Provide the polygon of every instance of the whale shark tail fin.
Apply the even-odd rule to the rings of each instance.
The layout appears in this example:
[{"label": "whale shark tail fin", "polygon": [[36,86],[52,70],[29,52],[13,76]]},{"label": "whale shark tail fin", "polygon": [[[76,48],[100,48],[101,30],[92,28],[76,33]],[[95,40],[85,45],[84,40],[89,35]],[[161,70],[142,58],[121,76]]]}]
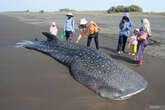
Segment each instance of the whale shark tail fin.
[{"label": "whale shark tail fin", "polygon": [[27,47],[34,44],[34,42],[25,40],[21,40],[23,41],[16,43],[16,46],[17,48],[22,47]]},{"label": "whale shark tail fin", "polygon": [[54,35],[48,32],[42,32],[43,35],[46,36],[48,41],[50,41],[54,40],[58,41],[58,40],[57,36]]}]

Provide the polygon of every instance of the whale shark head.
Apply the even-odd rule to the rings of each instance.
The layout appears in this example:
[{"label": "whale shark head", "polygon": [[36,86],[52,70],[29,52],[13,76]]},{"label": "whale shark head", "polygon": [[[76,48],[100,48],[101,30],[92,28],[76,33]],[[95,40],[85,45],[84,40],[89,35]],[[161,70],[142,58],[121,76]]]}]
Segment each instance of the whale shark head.
[{"label": "whale shark head", "polygon": [[143,83],[140,84],[136,86],[135,84],[134,87],[129,88],[129,86],[127,89],[123,89],[123,90],[120,88],[112,88],[114,89],[106,88],[107,87],[103,88],[98,89],[98,91],[97,91],[102,97],[109,98],[115,100],[123,100],[128,99],[134,95],[139,93],[146,89],[146,88],[148,84],[144,79]]},{"label": "whale shark head", "polygon": [[[108,85],[109,86],[105,86],[105,85],[98,89],[101,96],[109,98],[116,100],[123,100],[127,99],[136,94],[137,94],[146,89],[148,84],[146,80],[144,80],[144,78],[139,74],[135,71],[131,69],[127,68],[123,65],[119,65],[121,66],[121,71],[119,72],[115,72],[113,75],[111,72],[111,76],[108,76],[112,78],[111,80],[107,81]],[[108,80],[107,78],[106,80]]]},{"label": "whale shark head", "polygon": [[99,52],[94,50],[89,51],[85,51],[81,50],[81,54],[79,57],[81,58],[76,57],[76,61],[73,62],[71,68],[72,73],[73,73],[76,80],[77,80],[91,89],[101,96],[109,99],[118,100],[124,100],[129,98],[134,95],[139,93],[146,89],[146,88],[148,84],[146,80],[139,74],[135,71],[121,64],[110,58],[103,55],[99,54]]}]

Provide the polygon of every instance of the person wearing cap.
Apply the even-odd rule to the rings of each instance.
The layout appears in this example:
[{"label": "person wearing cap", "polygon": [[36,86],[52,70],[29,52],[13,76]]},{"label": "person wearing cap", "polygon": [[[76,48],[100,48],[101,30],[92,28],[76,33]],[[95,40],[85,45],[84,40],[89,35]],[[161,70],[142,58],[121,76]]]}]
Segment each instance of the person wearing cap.
[{"label": "person wearing cap", "polygon": [[99,28],[95,22],[93,21],[88,22],[85,18],[84,18],[80,20],[80,26],[79,24],[80,33],[76,41],[74,42],[78,43],[82,37],[88,36],[86,37],[88,37],[87,46],[88,47],[90,47],[91,41],[93,37],[95,40],[96,49],[98,50],[99,48],[98,36]]},{"label": "person wearing cap", "polygon": [[56,36],[58,31],[57,26],[56,28],[56,23],[54,22],[53,21],[50,27],[50,33]]},{"label": "person wearing cap", "polygon": [[64,28],[64,32],[66,32],[66,41],[67,41],[71,42],[72,40],[74,30],[75,26],[74,28],[74,23],[73,14],[71,13],[69,13],[66,15],[67,17],[65,21]]}]

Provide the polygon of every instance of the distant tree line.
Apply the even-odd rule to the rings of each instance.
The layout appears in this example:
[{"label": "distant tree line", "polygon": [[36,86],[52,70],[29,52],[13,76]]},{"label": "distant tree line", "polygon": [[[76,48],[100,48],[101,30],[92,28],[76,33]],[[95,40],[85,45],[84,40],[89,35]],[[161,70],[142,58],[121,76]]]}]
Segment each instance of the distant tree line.
[{"label": "distant tree line", "polygon": [[44,13],[44,10],[40,10],[39,13]]},{"label": "distant tree line", "polygon": [[26,13],[29,13],[31,11],[29,10],[25,10]]},{"label": "distant tree line", "polygon": [[[29,13],[31,11],[28,9],[23,12]],[[44,10],[40,10],[39,13],[44,13],[45,11]]]},{"label": "distant tree line", "polygon": [[64,8],[59,10],[61,12],[66,12],[77,11],[72,9],[67,8]]},{"label": "distant tree line", "polygon": [[126,6],[120,5],[115,7],[114,6],[107,10],[108,13],[123,12],[143,12],[143,10],[140,6],[134,5]]}]

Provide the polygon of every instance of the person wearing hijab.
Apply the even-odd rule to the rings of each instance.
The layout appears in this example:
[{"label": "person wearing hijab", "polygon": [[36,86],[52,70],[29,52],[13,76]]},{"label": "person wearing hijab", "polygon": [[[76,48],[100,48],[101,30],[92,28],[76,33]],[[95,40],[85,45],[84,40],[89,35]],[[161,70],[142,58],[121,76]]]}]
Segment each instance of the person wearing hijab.
[{"label": "person wearing hijab", "polygon": [[56,28],[56,23],[54,22],[53,21],[50,27],[50,33],[56,36],[58,31],[57,26]]},{"label": "person wearing hijab", "polygon": [[150,25],[148,21],[148,20],[143,19],[142,22],[143,20],[142,24],[142,28],[141,26],[140,31],[137,36],[137,40],[138,42],[137,47],[136,60],[137,64],[142,64],[143,62],[143,55],[145,47],[147,46],[149,42],[148,39],[149,35],[149,31],[146,26],[149,26]]},{"label": "person wearing hijab", "polygon": [[118,44],[117,49],[118,54],[120,54],[124,52],[126,43],[127,42],[127,38],[130,36],[130,32],[133,26],[130,18],[128,13],[126,13],[122,18],[121,22],[120,20],[119,29],[120,29],[119,36]]},{"label": "person wearing hijab", "polygon": [[151,31],[151,26],[149,20],[146,18],[145,18],[141,20],[142,25],[147,29],[148,37],[151,37],[152,36]]}]

